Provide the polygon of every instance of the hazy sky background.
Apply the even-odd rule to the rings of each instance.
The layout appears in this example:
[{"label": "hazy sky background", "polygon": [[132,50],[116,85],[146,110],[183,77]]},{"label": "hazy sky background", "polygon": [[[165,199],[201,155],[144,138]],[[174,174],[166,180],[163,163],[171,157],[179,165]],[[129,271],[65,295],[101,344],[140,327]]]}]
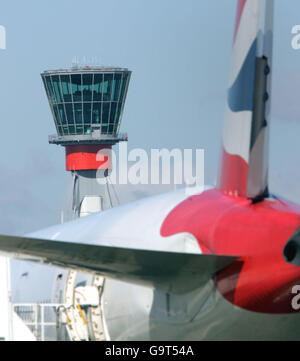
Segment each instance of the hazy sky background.
[{"label": "hazy sky background", "polygon": [[[236,5],[236,0],[150,0],[84,0],[42,0],[3,0],[0,4],[0,24],[7,28],[7,50],[0,50],[0,111],[1,131],[0,154],[0,233],[24,233],[59,222],[59,209],[65,201],[70,179],[64,168],[64,148],[48,144],[48,135],[56,132],[40,76],[42,70],[71,67],[73,56],[80,58],[98,56],[101,64],[127,67],[133,72],[122,122],[121,130],[129,133],[129,148],[205,148],[205,183],[214,183],[216,178],[228,78]],[[275,25],[274,42],[270,185],[271,191],[300,202],[300,52],[291,48],[291,28],[296,24],[300,24],[300,2],[296,0],[282,1],[275,0]],[[130,187],[128,199],[147,194],[152,189],[145,187],[135,191]]]}]

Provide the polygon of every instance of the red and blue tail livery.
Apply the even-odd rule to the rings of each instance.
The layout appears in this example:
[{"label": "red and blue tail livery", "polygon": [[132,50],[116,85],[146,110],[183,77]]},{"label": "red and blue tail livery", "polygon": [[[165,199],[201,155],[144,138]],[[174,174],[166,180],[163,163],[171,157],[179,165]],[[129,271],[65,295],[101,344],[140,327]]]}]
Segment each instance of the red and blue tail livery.
[{"label": "red and blue tail livery", "polygon": [[273,1],[265,0],[239,0],[238,5],[233,43],[231,68],[225,115],[225,121],[223,133],[221,163],[219,174],[218,188],[226,193],[249,198],[255,198],[268,195],[268,140],[270,113],[270,100],[272,56]]}]

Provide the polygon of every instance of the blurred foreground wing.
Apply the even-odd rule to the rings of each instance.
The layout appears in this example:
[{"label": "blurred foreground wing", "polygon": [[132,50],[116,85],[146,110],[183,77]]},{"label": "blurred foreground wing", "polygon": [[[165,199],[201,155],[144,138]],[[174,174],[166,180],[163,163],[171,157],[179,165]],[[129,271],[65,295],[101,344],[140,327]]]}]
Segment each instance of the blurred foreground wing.
[{"label": "blurred foreground wing", "polygon": [[68,268],[99,274],[122,281],[148,286],[174,293],[185,293],[197,288],[204,284],[218,272],[235,261],[239,257],[229,256],[194,254],[146,250],[103,246],[32,238],[0,235],[0,252],[19,259]]}]

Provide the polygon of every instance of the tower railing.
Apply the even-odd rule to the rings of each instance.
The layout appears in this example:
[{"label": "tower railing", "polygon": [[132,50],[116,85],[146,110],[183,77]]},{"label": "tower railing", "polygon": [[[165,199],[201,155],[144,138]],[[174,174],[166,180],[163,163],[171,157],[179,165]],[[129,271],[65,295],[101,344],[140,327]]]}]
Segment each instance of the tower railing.
[{"label": "tower railing", "polygon": [[60,136],[56,134],[49,135],[48,138],[49,143],[54,144],[64,144],[66,143],[75,144],[79,142],[82,144],[83,142],[90,143],[97,142],[98,145],[100,142],[104,144],[107,142],[112,142],[127,141],[128,139],[128,134],[126,133],[110,134],[103,134],[93,131],[95,132],[89,133],[91,134],[71,135],[66,135]]}]

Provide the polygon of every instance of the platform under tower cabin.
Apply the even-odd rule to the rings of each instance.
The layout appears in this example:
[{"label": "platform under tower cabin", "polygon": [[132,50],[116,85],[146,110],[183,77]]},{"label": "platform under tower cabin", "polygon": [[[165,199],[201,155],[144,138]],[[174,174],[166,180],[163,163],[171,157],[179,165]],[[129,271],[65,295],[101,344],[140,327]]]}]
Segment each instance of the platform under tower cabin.
[{"label": "platform under tower cabin", "polygon": [[[66,160],[66,170],[72,172],[73,178],[73,213],[74,217],[87,215],[111,207],[110,193],[107,184],[99,184],[96,177],[107,177],[111,169],[110,152],[112,146],[121,141],[127,141],[127,135],[119,132],[121,120],[131,73],[128,69],[113,67],[77,67],[73,67],[69,69],[45,71],[41,74],[56,127],[57,134],[49,136],[49,143],[65,146]],[[98,155],[105,149],[103,157]]]}]

